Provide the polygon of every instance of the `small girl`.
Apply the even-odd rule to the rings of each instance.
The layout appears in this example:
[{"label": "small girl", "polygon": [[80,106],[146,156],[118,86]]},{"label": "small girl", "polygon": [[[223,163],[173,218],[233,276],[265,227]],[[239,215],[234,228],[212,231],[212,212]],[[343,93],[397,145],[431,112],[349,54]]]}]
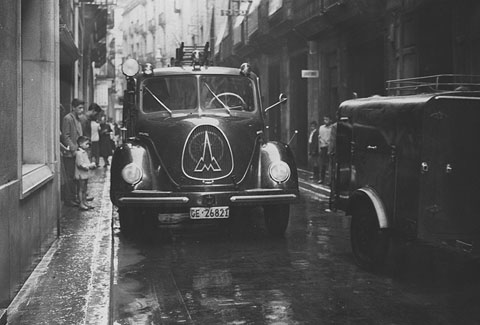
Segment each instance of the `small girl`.
[{"label": "small girl", "polygon": [[90,170],[96,167],[95,163],[91,163],[88,156],[87,150],[90,145],[90,139],[84,136],[80,136],[77,140],[78,148],[75,155],[75,178],[78,183],[78,195],[80,203],[79,206],[80,209],[85,211],[93,208],[93,206],[88,205],[86,197],[88,180],[91,176]]}]

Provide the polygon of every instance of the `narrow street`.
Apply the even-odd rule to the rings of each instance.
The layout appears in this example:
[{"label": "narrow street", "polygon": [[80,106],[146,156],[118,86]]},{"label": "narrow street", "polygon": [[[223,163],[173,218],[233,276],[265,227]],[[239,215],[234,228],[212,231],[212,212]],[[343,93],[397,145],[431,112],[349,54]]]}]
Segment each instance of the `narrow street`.
[{"label": "narrow street", "polygon": [[92,182],[95,210],[83,213],[73,208],[66,209],[61,220],[62,234],[32,274],[8,310],[9,324],[295,324],[480,324],[480,280],[479,275],[480,265],[457,254],[418,245],[407,246],[377,274],[362,271],[354,262],[349,243],[349,218],[340,213],[326,212],[327,204],[322,195],[303,188],[301,201],[292,207],[291,220],[285,239],[272,239],[266,232],[260,210],[253,211],[249,221],[241,227],[215,226],[209,225],[166,230],[154,229],[151,235],[140,238],[125,238],[119,228],[117,214],[108,199],[108,170],[99,168]]},{"label": "narrow street", "polygon": [[114,233],[116,266],[112,293],[113,324],[172,324],[176,323],[199,324],[478,324],[480,316],[477,306],[480,301],[480,289],[479,267],[460,257],[427,247],[407,246],[402,254],[377,275],[360,270],[353,261],[349,241],[349,218],[341,214],[325,212],[327,202],[318,200],[318,196],[304,191],[302,201],[292,207],[291,221],[285,239],[275,241],[266,233],[260,211],[252,213],[249,225],[240,230],[217,227],[178,229],[167,232],[156,230],[151,238],[126,239],[119,231],[115,214]]}]

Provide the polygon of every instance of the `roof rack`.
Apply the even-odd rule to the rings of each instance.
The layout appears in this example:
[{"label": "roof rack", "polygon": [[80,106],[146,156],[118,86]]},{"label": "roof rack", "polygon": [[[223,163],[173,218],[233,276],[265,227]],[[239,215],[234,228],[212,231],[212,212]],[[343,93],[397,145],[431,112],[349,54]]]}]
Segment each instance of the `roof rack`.
[{"label": "roof rack", "polygon": [[480,75],[445,74],[429,76],[390,80],[386,81],[386,90],[388,95],[408,95],[422,93],[427,93],[451,91],[480,91]]},{"label": "roof rack", "polygon": [[202,50],[198,49],[196,45],[192,46],[185,46],[182,41],[180,47],[176,49],[176,56],[174,64],[176,66],[181,66],[185,65],[198,66],[211,65],[210,57],[210,53],[209,42],[206,42]]}]

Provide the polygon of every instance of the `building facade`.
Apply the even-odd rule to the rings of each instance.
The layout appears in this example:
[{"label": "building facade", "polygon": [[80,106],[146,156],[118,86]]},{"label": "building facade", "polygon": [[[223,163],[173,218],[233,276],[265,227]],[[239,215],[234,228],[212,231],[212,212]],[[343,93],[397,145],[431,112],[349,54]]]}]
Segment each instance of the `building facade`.
[{"label": "building facade", "polygon": [[[265,107],[275,102],[280,92],[286,93],[289,99],[286,109],[270,111],[267,116],[269,126],[268,133],[271,138],[291,143],[300,167],[307,167],[307,147],[308,123],[312,120],[322,121],[323,115],[334,117],[339,103],[354,96],[363,97],[387,94],[385,84],[387,80],[441,74],[480,74],[480,44],[477,40],[480,36],[479,22],[480,4],[471,0],[252,0],[246,14],[238,24],[238,12],[233,12],[216,51],[217,61],[229,65],[235,66],[244,61],[250,62],[262,80]],[[229,8],[237,8],[244,1],[232,0],[228,3]],[[296,129],[299,133],[291,140]]]},{"label": "building facade", "polygon": [[[3,76],[0,86],[1,101],[0,106],[0,128],[2,132],[0,144],[3,153],[0,157],[0,320],[5,319],[2,315],[36,265],[60,234],[58,223],[61,213],[61,167],[59,146],[61,118],[69,111],[71,100],[75,97],[93,100],[92,62],[101,61],[102,52],[98,50],[98,29],[102,23],[97,14],[101,8],[71,0],[60,1],[56,0],[24,0],[20,1],[0,1],[0,36],[4,45],[0,48],[0,63]],[[92,30],[88,25],[96,25]]]},{"label": "building facade", "polygon": [[2,133],[0,144],[3,153],[0,157],[0,308],[6,308],[30,273],[34,266],[56,238],[58,229],[57,222],[60,214],[59,177],[60,166],[58,145],[59,133],[59,51],[59,8],[57,0],[35,1],[0,1],[0,21],[2,26],[0,33],[3,43],[0,53],[1,70],[4,75],[0,88],[2,100],[0,104],[0,126]]}]

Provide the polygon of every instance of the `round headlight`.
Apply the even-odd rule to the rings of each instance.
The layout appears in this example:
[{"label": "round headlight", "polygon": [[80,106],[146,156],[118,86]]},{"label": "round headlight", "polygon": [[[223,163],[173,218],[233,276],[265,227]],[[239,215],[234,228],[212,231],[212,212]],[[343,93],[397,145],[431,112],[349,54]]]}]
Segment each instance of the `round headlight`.
[{"label": "round headlight", "polygon": [[282,183],[287,181],[289,178],[291,173],[290,168],[287,163],[286,163],[282,161],[278,161],[271,164],[269,169],[269,173],[271,178],[278,183]]},{"label": "round headlight", "polygon": [[133,163],[130,163],[125,166],[122,171],[122,176],[125,181],[130,184],[134,184],[140,181],[143,175],[143,173],[140,167]]},{"label": "round headlight", "polygon": [[140,68],[139,64],[136,60],[132,59],[127,59],[122,65],[122,73],[127,76],[129,77],[133,77],[134,76],[138,73]]}]

